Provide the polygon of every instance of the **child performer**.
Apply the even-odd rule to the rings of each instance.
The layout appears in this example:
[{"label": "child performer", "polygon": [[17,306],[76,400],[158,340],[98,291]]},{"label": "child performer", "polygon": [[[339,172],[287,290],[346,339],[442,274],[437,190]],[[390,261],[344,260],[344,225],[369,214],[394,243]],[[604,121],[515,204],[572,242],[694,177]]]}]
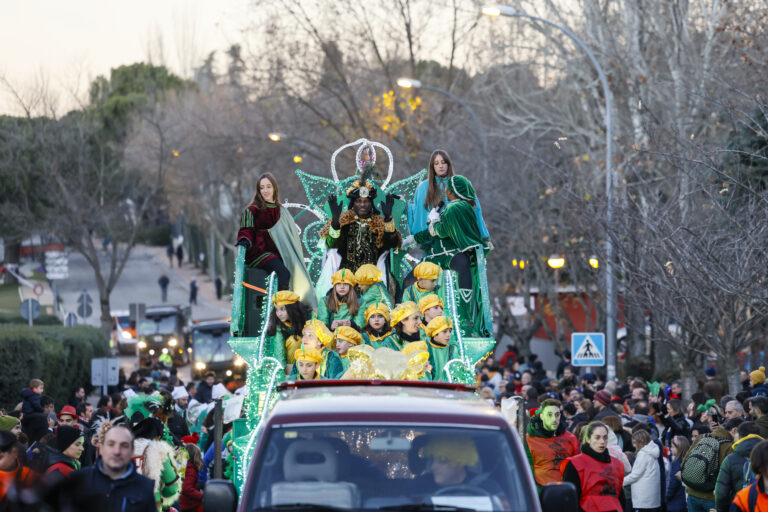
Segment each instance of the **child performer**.
[{"label": "child performer", "polygon": [[365,326],[362,333],[363,341],[375,349],[386,347],[394,350],[398,350],[398,346],[396,342],[396,336],[390,325],[390,310],[387,304],[379,302],[370,305],[364,312]]},{"label": "child performer", "polygon": [[[339,355],[334,351],[327,348],[333,341],[333,335],[323,323],[316,319],[313,319],[306,322],[303,330],[302,343],[304,349],[314,349],[321,355],[322,361],[320,364],[320,375],[325,378],[330,379],[335,379],[339,377],[343,374],[343,366]],[[297,367],[295,365],[290,377],[295,377],[297,374]]]},{"label": "child performer", "polygon": [[291,291],[285,290],[276,293],[273,297],[273,309],[270,316],[267,334],[271,343],[274,343],[274,351],[276,358],[284,364],[286,374],[291,374],[294,362],[293,356],[296,350],[301,347],[302,329],[311,316],[311,311],[307,306],[300,302],[300,297]]},{"label": "child performer", "polygon": [[384,302],[389,308],[393,308],[393,302],[384,284],[381,279],[382,275],[381,271],[377,266],[370,264],[366,264],[357,269],[354,275],[358,288],[361,293],[358,312],[354,319],[354,323],[358,326],[365,326],[365,320],[364,313],[369,306],[377,302]]},{"label": "child performer", "polygon": [[456,346],[450,343],[453,327],[449,318],[445,316],[438,316],[430,321],[426,328],[426,334],[429,339],[428,344],[429,358],[432,369],[431,376],[433,381],[443,381],[447,380],[444,369],[447,362],[457,357],[456,350]]},{"label": "child performer", "polygon": [[317,318],[327,326],[330,330],[335,330],[336,326],[343,325],[352,326],[352,320],[358,312],[358,298],[354,288],[356,284],[355,275],[351,270],[345,269],[341,269],[332,275],[332,287],[320,303],[318,309]]},{"label": "child performer", "polygon": [[397,335],[395,340],[398,351],[407,343],[421,340],[421,334],[420,329],[421,319],[420,312],[416,303],[412,302],[402,302],[392,311],[390,323],[396,331]]},{"label": "child performer", "polygon": [[414,284],[405,289],[403,296],[403,302],[410,301],[417,303],[426,295],[432,293],[436,293],[437,287],[437,280],[442,270],[437,264],[430,262],[422,262],[415,267],[413,272],[417,280]]},{"label": "child performer", "polygon": [[305,346],[303,349],[296,350],[294,354],[294,358],[297,364],[298,371],[297,374],[297,380],[316,380],[325,378],[321,374],[321,368],[323,361],[323,357],[319,351]]},{"label": "child performer", "polygon": [[444,311],[444,305],[442,300],[435,294],[427,294],[419,302],[419,307],[422,317],[422,329],[435,317],[443,315]]},{"label": "child performer", "polygon": [[360,345],[362,343],[363,339],[360,333],[351,327],[342,325],[337,328],[335,334],[335,349],[341,359],[342,364],[345,372],[349,367],[349,361],[347,352],[351,347]]}]

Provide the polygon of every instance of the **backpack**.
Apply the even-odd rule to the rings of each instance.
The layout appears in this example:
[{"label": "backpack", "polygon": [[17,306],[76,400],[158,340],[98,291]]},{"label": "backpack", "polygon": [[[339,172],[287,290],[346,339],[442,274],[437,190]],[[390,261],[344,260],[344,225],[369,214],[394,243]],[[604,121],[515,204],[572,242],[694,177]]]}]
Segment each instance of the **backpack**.
[{"label": "backpack", "polygon": [[729,442],[729,439],[720,439],[711,437],[708,435],[701,439],[692,447],[690,452],[683,463],[681,473],[681,479],[686,486],[700,492],[705,492],[709,493],[714,491],[717,478],[720,467],[719,454],[720,445],[725,442]]},{"label": "backpack", "polygon": [[751,462],[749,459],[743,464],[743,484],[742,489],[750,485],[757,483],[757,478],[756,474],[752,471]]}]

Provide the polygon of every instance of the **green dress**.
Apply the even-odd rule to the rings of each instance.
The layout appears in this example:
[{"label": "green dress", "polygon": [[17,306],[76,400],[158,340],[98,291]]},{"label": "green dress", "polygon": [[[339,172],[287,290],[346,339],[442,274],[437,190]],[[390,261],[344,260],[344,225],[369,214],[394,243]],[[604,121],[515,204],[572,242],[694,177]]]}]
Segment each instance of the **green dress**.
[{"label": "green dress", "polygon": [[411,301],[418,304],[421,299],[425,296],[431,294],[437,294],[437,288],[431,291],[421,289],[416,282],[410,286],[406,288],[403,294],[403,302]]},{"label": "green dress", "polygon": [[357,314],[354,319],[355,324],[360,327],[365,326],[365,310],[371,305],[377,303],[385,303],[391,310],[393,307],[393,302],[383,283],[377,282],[362,294],[359,300],[359,309]]},{"label": "green dress", "polygon": [[[337,312],[331,311],[327,304],[328,296],[327,296],[320,302],[317,313],[317,318],[324,323],[330,329],[334,320],[354,320],[346,303],[339,303]],[[354,293],[354,291],[350,291],[350,293]]]},{"label": "green dress", "polygon": [[[321,378],[330,379],[336,379],[341,377],[345,370],[340,356],[334,351],[324,348],[322,351],[323,362],[321,363],[320,376]],[[299,375],[298,370],[298,364],[294,364],[289,378],[293,380],[297,380]]]},{"label": "green dress", "polygon": [[423,261],[430,261],[444,268],[448,268],[451,260],[456,254],[473,250],[478,247],[487,248],[486,243],[481,235],[474,210],[468,202],[461,200],[454,200],[448,204],[439,221],[431,225],[428,229],[414,235],[415,241],[423,246],[429,244],[429,250],[425,253]]},{"label": "green dress", "polygon": [[344,371],[345,373],[348,369],[350,364],[349,360],[348,355],[344,354],[346,355],[339,355]]},{"label": "green dress", "polygon": [[429,360],[432,367],[431,374],[431,380],[436,381],[448,381],[444,371],[444,367],[447,362],[453,359],[457,358],[457,348],[453,343],[449,343],[447,346],[443,346],[433,343],[431,339],[427,341],[429,356]]},{"label": "green dress", "polygon": [[400,350],[396,343],[397,336],[393,330],[391,330],[382,336],[378,336],[367,332],[362,332],[363,343],[369,345],[375,349],[387,347],[393,350]]}]

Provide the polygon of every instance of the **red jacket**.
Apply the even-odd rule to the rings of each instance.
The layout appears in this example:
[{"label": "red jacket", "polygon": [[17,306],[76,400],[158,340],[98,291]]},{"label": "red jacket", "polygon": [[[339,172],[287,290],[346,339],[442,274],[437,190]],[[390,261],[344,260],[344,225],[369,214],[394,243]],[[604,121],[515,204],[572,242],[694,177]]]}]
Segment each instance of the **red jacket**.
[{"label": "red jacket", "polygon": [[198,471],[192,463],[188,462],[184,479],[182,483],[182,491],[178,501],[182,512],[193,511],[198,512],[202,512],[203,493],[198,488]]},{"label": "red jacket", "polygon": [[249,206],[242,212],[240,227],[237,237],[238,241],[242,239],[247,239],[251,245],[247,252],[245,261],[247,265],[262,268],[265,263],[281,256],[268,230],[276,224],[280,217],[280,208],[276,206],[269,206],[259,209],[254,206]]}]

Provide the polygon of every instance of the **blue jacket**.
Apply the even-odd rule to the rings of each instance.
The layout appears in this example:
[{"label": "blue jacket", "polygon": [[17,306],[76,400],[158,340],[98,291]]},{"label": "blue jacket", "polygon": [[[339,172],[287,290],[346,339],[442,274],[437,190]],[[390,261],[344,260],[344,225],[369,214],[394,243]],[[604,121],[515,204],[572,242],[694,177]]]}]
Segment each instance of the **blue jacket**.
[{"label": "blue jacket", "polygon": [[768,396],[768,386],[765,385],[765,383],[761,383],[751,389],[751,393],[753,397],[757,396],[761,396],[765,397]]},{"label": "blue jacket", "polygon": [[21,392],[21,396],[23,400],[22,409],[22,414],[42,413],[43,409],[40,403],[41,396],[29,388],[24,388]]},{"label": "blue jacket", "polygon": [[668,512],[686,512],[687,510],[685,490],[682,484],[675,476],[681,469],[682,462],[682,458],[678,458],[672,462],[667,481],[666,497],[665,499]]}]

